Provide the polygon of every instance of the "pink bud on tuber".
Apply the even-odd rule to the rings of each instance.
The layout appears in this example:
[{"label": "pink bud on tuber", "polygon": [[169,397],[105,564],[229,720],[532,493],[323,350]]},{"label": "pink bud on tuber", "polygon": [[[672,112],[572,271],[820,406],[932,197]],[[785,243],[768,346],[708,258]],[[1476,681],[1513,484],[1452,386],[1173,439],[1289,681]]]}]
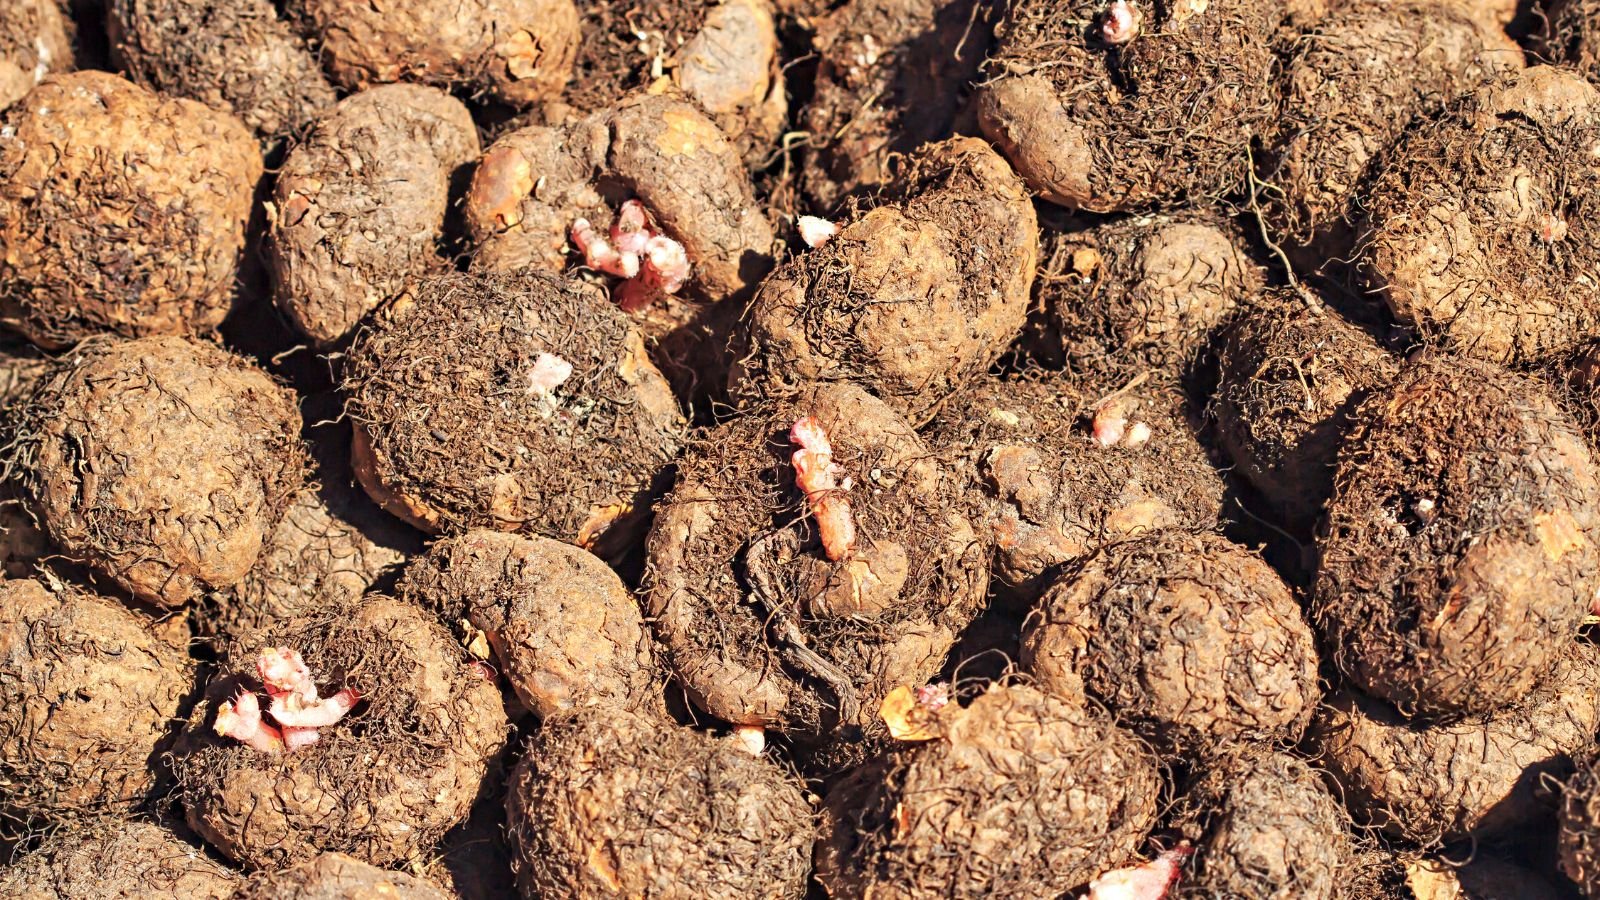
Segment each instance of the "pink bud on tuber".
[{"label": "pink bud on tuber", "polygon": [[1113,45],[1120,45],[1128,43],[1138,35],[1142,21],[1142,13],[1132,0],[1113,0],[1105,14],[1102,30],[1102,36],[1106,43]]},{"label": "pink bud on tuber", "polygon": [[831,442],[819,421],[809,415],[796,420],[791,430],[791,440],[799,447],[791,457],[796,473],[796,483],[805,494],[818,528],[825,552],[830,560],[838,561],[849,555],[855,540],[855,530],[848,500],[844,497],[838,480],[839,469],[832,461]]},{"label": "pink bud on tuber", "polygon": [[572,365],[557,355],[541,352],[536,359],[529,375],[529,393],[546,397],[571,377],[573,370]]},{"label": "pink bud on tuber", "polygon": [[652,226],[647,209],[641,201],[633,199],[623,204],[610,230],[609,240],[600,234],[586,218],[578,218],[571,227],[571,241],[584,256],[586,265],[596,270],[626,279],[616,290],[615,299],[624,310],[635,311],[649,305],[659,296],[676,294],[691,276],[691,265],[684,247]]},{"label": "pink bud on tuber", "polygon": [[236,739],[259,751],[270,753],[295,750],[316,742],[319,737],[317,729],[335,724],[348,714],[361,697],[352,689],[345,689],[326,699],[319,698],[310,670],[298,652],[287,648],[266,648],[257,657],[257,672],[263,682],[270,701],[267,713],[277,724],[263,722],[258,698],[253,693],[241,692],[234,701],[220,704],[214,727],[217,734]]},{"label": "pink bud on tuber", "polygon": [[1186,844],[1182,844],[1159,855],[1154,861],[1114,870],[1103,874],[1090,882],[1087,900],[1163,900],[1171,886],[1178,880],[1184,860],[1193,853],[1193,848]]}]

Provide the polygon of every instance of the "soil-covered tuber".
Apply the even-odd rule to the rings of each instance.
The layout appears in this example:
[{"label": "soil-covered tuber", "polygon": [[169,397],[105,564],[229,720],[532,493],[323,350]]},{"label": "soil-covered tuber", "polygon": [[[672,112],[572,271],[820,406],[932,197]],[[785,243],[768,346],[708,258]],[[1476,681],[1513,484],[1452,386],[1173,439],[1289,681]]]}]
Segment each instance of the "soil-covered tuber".
[{"label": "soil-covered tuber", "polygon": [[1570,767],[1570,756],[1590,747],[1600,719],[1600,650],[1585,644],[1573,644],[1547,679],[1514,706],[1486,716],[1429,726],[1405,720],[1384,703],[1347,691],[1333,695],[1312,724],[1311,739],[1318,763],[1325,768],[1357,820],[1414,843],[1426,845],[1469,837],[1489,836],[1535,822],[1548,815],[1548,805],[1541,797],[1547,776],[1562,777]]},{"label": "soil-covered tuber", "polygon": [[305,141],[291,150],[277,179],[269,215],[267,244],[278,306],[302,332],[319,344],[331,344],[346,335],[367,313],[398,295],[412,277],[448,268],[439,246],[450,203],[450,188],[457,169],[469,163],[479,152],[478,137],[466,106],[440,91],[415,85],[392,85],[372,89],[343,100],[318,122]]},{"label": "soil-covered tuber", "polygon": [[0,895],[15,900],[132,900],[136,898],[180,898],[184,900],[232,900],[241,880],[239,875],[166,829],[145,821],[104,819],[53,834],[39,846],[0,871]]},{"label": "soil-covered tuber", "polygon": [[643,343],[627,317],[591,286],[526,270],[515,275],[440,275],[416,282],[359,337],[351,353],[345,386],[355,427],[354,468],[369,493],[389,511],[430,532],[483,527],[549,537],[606,553],[626,547],[636,536],[653,485],[684,442],[686,423],[666,382],[647,357]]},{"label": "soil-covered tuber", "polygon": [[10,0],[6,13],[0,20],[0,112],[21,99],[49,74],[71,70],[73,66],[72,23],[55,0]]},{"label": "soil-covered tuber", "polygon": [[63,358],[23,408],[13,464],[19,466],[30,503],[42,526],[66,554],[99,569],[141,600],[166,606],[182,606],[207,589],[235,585],[250,571],[304,476],[304,452],[299,440],[300,417],[293,395],[252,364],[220,348],[181,337],[158,337],[135,340],[94,339]]},{"label": "soil-covered tuber", "polygon": [[1501,34],[1498,40],[1450,3],[1449,2],[1355,3],[1318,22],[1315,28],[1294,41],[1287,66],[1283,114],[1274,121],[1260,169],[1272,189],[1263,192],[1273,230],[1293,248],[1313,248],[1304,257],[1309,269],[1349,251],[1353,221],[1360,213],[1350,205],[1366,178],[1369,165],[1395,142],[1416,116],[1436,113],[1441,105],[1488,78],[1511,74],[1522,67],[1521,51]]},{"label": "soil-covered tuber", "polygon": [[252,868],[272,868],[307,861],[324,851],[347,853],[375,866],[418,859],[468,814],[492,757],[505,745],[507,726],[499,690],[434,617],[416,606],[375,595],[354,606],[341,606],[274,632],[275,646],[293,649],[322,680],[313,686],[329,696],[346,689],[360,698],[358,707],[321,731],[316,742],[288,753],[267,753],[215,732],[214,723],[221,706],[261,684],[255,666],[234,666],[212,682],[174,753],[179,795],[191,827],[224,854]]},{"label": "soil-covered tuber", "polygon": [[1319,773],[1303,761],[1279,752],[1247,753],[1221,761],[1205,770],[1179,801],[1174,830],[1197,849],[1174,896],[1199,900],[1227,897],[1258,898],[1265,900],[1343,900],[1357,895],[1347,890],[1357,851],[1349,832],[1348,814],[1327,789]]},{"label": "soil-covered tuber", "polygon": [[86,71],[52,77],[0,117],[0,321],[47,348],[65,347],[93,334],[109,331],[129,337],[211,332],[222,322],[233,300],[235,274],[262,162],[256,142],[237,119],[189,100],[166,98],[106,72]]},{"label": "soil-covered tuber", "polygon": [[987,370],[1022,329],[1038,258],[1037,219],[1027,192],[1003,159],[979,139],[959,138],[922,148],[908,160],[902,173],[879,193],[877,206],[852,220],[823,245],[779,268],[762,284],[747,312],[748,326],[729,384],[740,399],[787,396],[815,381],[859,383],[903,413],[920,418],[965,381]]},{"label": "soil-covered tuber", "polygon": [[545,722],[512,776],[506,800],[513,859],[523,896],[530,898],[682,897],[709,900],[796,900],[805,896],[814,831],[811,806],[796,780],[772,762],[728,741],[627,711],[583,710]]},{"label": "soil-covered tuber", "polygon": [[1144,209],[1185,200],[1200,201],[1225,194],[1244,183],[1252,138],[1265,130],[1275,113],[1273,33],[1283,13],[1279,4],[1245,0],[1175,0],[1169,3],[1128,0],[1108,5],[1102,0],[1017,0],[999,27],[977,100],[982,130],[999,146],[1031,188],[1046,199],[1076,209],[1104,212]]},{"label": "soil-covered tuber", "polygon": [[1255,298],[1227,329],[1219,345],[1220,377],[1210,410],[1216,420],[1219,441],[1238,468],[1287,526],[1306,532],[1316,522],[1332,488],[1335,460],[1355,408],[1372,392],[1395,378],[1400,364],[1366,332],[1326,308],[1310,309],[1295,291],[1274,288]]},{"label": "soil-covered tuber", "polygon": [[1580,344],[1600,329],[1600,283],[1590,275],[1600,262],[1600,91],[1575,72],[1540,66],[1480,88],[1452,104],[1441,116],[1407,133],[1376,172],[1359,200],[1365,213],[1358,229],[1356,265],[1368,288],[1380,295],[1399,322],[1415,327],[1429,343],[1463,355],[1509,363],[1537,362]]},{"label": "soil-covered tuber", "polygon": [[1310,609],[1339,669],[1369,693],[1395,703],[1405,714],[1432,717],[1489,712],[1521,699],[1548,671],[1571,641],[1600,585],[1600,482],[1579,430],[1533,382],[1485,363],[1429,355],[1410,364],[1392,385],[1369,395],[1352,414],[1351,432],[1338,456],[1334,486],[1318,541],[1320,564]]},{"label": "soil-covered tuber", "polygon": [[144,619],[115,602],[71,588],[49,587],[32,580],[0,580],[0,773],[0,811],[18,820],[57,821],[74,817],[131,810],[145,803],[157,785],[157,761],[192,687],[193,664],[182,653],[158,639]]},{"label": "soil-covered tuber", "polygon": [[557,96],[570,78],[580,39],[578,15],[573,0],[406,0],[377,4],[361,0],[291,0],[286,4],[313,36],[327,71],[339,86],[354,92],[391,81],[414,80],[445,88],[462,88],[518,107]]},{"label": "soil-covered tuber", "polygon": [[[762,407],[712,430],[692,446],[679,466],[678,484],[659,508],[650,538],[647,608],[674,671],[697,706],[733,724],[774,727],[809,745],[882,733],[875,712],[886,693],[900,684],[920,685],[937,674],[947,651],[978,610],[986,582],[988,555],[961,507],[958,484],[906,422],[881,402],[852,385],[822,385],[786,403]],[[795,483],[793,425],[809,415],[828,438],[834,480],[854,530],[853,548],[837,561],[828,557],[804,491]]]},{"label": "soil-covered tuber", "polygon": [[400,588],[401,595],[435,611],[443,621],[459,629],[469,646],[482,639],[478,651],[495,661],[525,707],[545,718],[580,707],[624,708],[649,712],[659,706],[660,679],[655,670],[650,636],[636,600],[616,574],[599,559],[577,547],[549,539],[475,530],[434,543],[427,554],[409,565]]},{"label": "soil-covered tuber", "polygon": [[237,116],[268,144],[294,135],[336,101],[334,90],[322,76],[316,56],[269,0],[111,0],[106,19],[115,63],[133,81],[170,95],[185,97]]},{"label": "soil-covered tuber", "polygon": [[661,89],[657,81],[663,78],[712,118],[749,166],[759,166],[770,156],[787,117],[787,99],[779,64],[779,38],[769,0],[585,0],[581,4],[583,38],[577,54],[575,75],[563,99],[584,115],[611,106],[617,98],[639,88]]},{"label": "soil-covered tuber", "polygon": [[1314,637],[1287,586],[1261,558],[1217,535],[1169,529],[1109,545],[1059,576],[1042,597],[1022,636],[1022,660],[1041,688],[1069,701],[1086,693],[1104,702],[1119,721],[1168,750],[1187,755],[1215,755],[1243,742],[1291,745],[1300,738],[1320,697]]},{"label": "soil-covered tuber", "polygon": [[[968,516],[994,547],[996,589],[1031,605],[1055,566],[1077,560],[1106,543],[1158,528],[1206,528],[1217,522],[1225,487],[1186,417],[1183,398],[1175,389],[1146,383],[1107,398],[1086,392],[1086,382],[1064,374],[1033,371],[1010,377],[982,377],[940,409],[928,435],[930,443],[949,456],[952,469],[971,487],[974,509]],[[1125,424],[1123,437],[1109,446],[1094,438],[1094,419],[1106,430],[1105,408],[1113,405]],[[1143,427],[1149,434],[1142,442],[1129,441],[1126,431]]]},{"label": "soil-covered tuber", "polygon": [[243,883],[230,900],[451,900],[452,896],[443,887],[416,875],[381,869],[341,853],[324,853],[306,862],[284,868],[264,870],[253,875]]},{"label": "soil-covered tuber", "polygon": [[1047,237],[1036,305],[1043,314],[1043,326],[1029,348],[1046,363],[1082,373],[1117,374],[1153,369],[1177,375],[1187,374],[1220,325],[1262,287],[1262,273],[1242,249],[1242,237],[1231,224],[1211,213],[1183,213],[1112,221],[1078,232]]},{"label": "soil-covered tuber", "polygon": [[963,708],[952,703],[941,712],[934,739],[864,765],[833,786],[826,797],[816,855],[817,877],[833,898],[920,898],[1057,897],[1130,855],[1154,822],[1160,782],[1156,766],[1139,742],[1099,714],[1020,685],[994,685]]}]

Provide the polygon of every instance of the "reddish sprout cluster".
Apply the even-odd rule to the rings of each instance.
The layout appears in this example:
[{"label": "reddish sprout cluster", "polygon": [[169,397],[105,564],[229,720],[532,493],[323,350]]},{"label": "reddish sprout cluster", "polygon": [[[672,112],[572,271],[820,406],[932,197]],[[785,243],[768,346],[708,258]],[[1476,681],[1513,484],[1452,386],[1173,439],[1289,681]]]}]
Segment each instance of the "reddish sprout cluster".
[{"label": "reddish sprout cluster", "polygon": [[1118,396],[1104,403],[1096,410],[1092,424],[1093,438],[1100,447],[1107,448],[1119,445],[1134,449],[1146,444],[1152,435],[1151,428],[1147,423],[1140,421],[1130,423],[1128,419],[1131,403],[1124,397]]},{"label": "reddish sprout cluster", "polygon": [[1193,853],[1193,848],[1185,843],[1161,854],[1155,859],[1139,865],[1116,869],[1101,875],[1091,882],[1086,900],[1163,900],[1171,887],[1179,878],[1184,861]]},{"label": "reddish sprout cluster", "polygon": [[805,494],[827,556],[831,560],[838,561],[849,555],[855,540],[855,530],[849,501],[842,494],[851,488],[849,478],[839,481],[839,469],[832,461],[831,441],[819,421],[809,415],[796,420],[791,430],[791,440],[799,447],[792,456],[797,485]]},{"label": "reddish sprout cluster", "polygon": [[609,239],[603,235],[585,218],[576,219],[571,229],[571,241],[584,256],[586,264],[593,269],[625,279],[614,292],[614,298],[622,309],[632,312],[646,307],[659,297],[677,293],[690,278],[691,268],[685,247],[655,228],[644,203],[634,198],[623,204],[610,230]]},{"label": "reddish sprout cluster", "polygon": [[1128,43],[1138,35],[1142,20],[1142,14],[1132,0],[1115,0],[1106,11],[1102,28],[1102,36],[1106,43],[1113,45],[1120,45]]},{"label": "reddish sprout cluster", "polygon": [[257,696],[253,692],[241,691],[233,701],[225,701],[219,707],[214,726],[217,734],[235,739],[259,751],[274,754],[299,749],[316,742],[319,737],[318,729],[338,723],[359,701],[359,693],[347,688],[328,698],[319,698],[310,670],[298,652],[287,648],[266,648],[257,658],[257,670],[269,699],[267,713],[275,722],[264,721]]},{"label": "reddish sprout cluster", "polygon": [[935,682],[923,686],[916,691],[916,698],[918,705],[930,712],[937,712],[947,706],[950,700],[950,684],[943,682]]}]

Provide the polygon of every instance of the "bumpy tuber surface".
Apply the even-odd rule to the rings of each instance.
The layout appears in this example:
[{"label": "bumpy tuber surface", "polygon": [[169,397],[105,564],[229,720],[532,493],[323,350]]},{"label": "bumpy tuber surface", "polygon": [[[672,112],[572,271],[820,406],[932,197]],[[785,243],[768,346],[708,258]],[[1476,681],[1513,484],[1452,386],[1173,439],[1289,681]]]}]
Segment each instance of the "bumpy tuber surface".
[{"label": "bumpy tuber surface", "polygon": [[436,611],[441,619],[455,628],[469,647],[481,637],[485,651],[528,709],[542,718],[590,706],[657,712],[659,687],[650,637],[635,598],[610,568],[588,552],[559,541],[474,530],[435,542],[427,554],[408,566],[400,588],[402,596]]},{"label": "bumpy tuber surface", "polygon": [[1539,65],[1481,88],[1456,101],[1440,117],[1408,133],[1378,169],[1363,195],[1356,264],[1368,288],[1380,295],[1398,321],[1415,327],[1430,344],[1467,356],[1509,363],[1539,362],[1583,343],[1600,327],[1600,284],[1590,277],[1600,259],[1600,91],[1574,72]]},{"label": "bumpy tuber surface", "polygon": [[814,830],[811,806],[797,782],[774,763],[707,734],[626,712],[594,710],[554,718],[541,728],[511,778],[506,799],[513,862],[523,894],[556,900],[648,896],[741,900],[752,897],[794,900],[805,896]]},{"label": "bumpy tuber surface", "polygon": [[153,761],[165,748],[171,724],[192,688],[192,661],[153,635],[148,622],[115,602],[68,588],[50,588],[30,580],[0,580],[0,779],[0,810],[20,821],[52,822],[107,812],[122,813],[143,804],[158,783]]},{"label": "bumpy tuber surface", "polygon": [[570,78],[579,41],[579,21],[573,0],[408,0],[374,5],[364,0],[291,0],[287,5],[317,39],[324,66],[338,85],[354,92],[391,81],[414,80],[445,88],[460,87],[520,107],[556,97]]},{"label": "bumpy tuber surface", "polygon": [[1334,464],[1355,409],[1372,391],[1381,388],[1399,373],[1399,360],[1379,346],[1372,336],[1328,309],[1312,311],[1295,291],[1273,288],[1252,299],[1225,332],[1219,346],[1220,379],[1209,411],[1216,418],[1218,439],[1239,470],[1262,495],[1287,526],[1308,532],[1318,519],[1333,486]]},{"label": "bumpy tuber surface", "polygon": [[106,818],[52,834],[42,844],[0,871],[0,895],[16,900],[115,900],[122,898],[169,897],[190,900],[233,900],[241,880],[239,875],[165,828],[143,821],[129,821]]},{"label": "bumpy tuber surface", "polygon": [[[1205,528],[1215,523],[1222,507],[1223,483],[1186,416],[1184,396],[1172,386],[1146,382],[1124,391],[1125,384],[1100,392],[1090,383],[1066,374],[1034,371],[1007,378],[987,376],[976,381],[941,409],[927,436],[969,488],[970,518],[994,547],[995,590],[1030,606],[1055,566],[1079,559],[1104,544],[1158,528]],[[1094,439],[1094,424],[1105,425],[1106,395],[1114,395],[1121,412],[1149,430],[1147,439],[1130,441],[1126,422],[1122,436],[1109,447]]]},{"label": "bumpy tuber surface", "polygon": [[21,99],[49,74],[67,71],[73,67],[72,24],[55,0],[14,0],[9,4],[5,17],[0,19],[0,112]]},{"label": "bumpy tuber surface", "polygon": [[583,115],[611,106],[618,97],[640,88],[659,90],[668,82],[709,116],[751,168],[767,163],[785,123],[788,107],[779,58],[779,38],[771,4],[765,0],[586,0],[581,5],[583,38],[578,50],[575,75],[562,98]]},{"label": "bumpy tuber surface", "polygon": [[1348,255],[1359,208],[1350,207],[1373,162],[1392,146],[1415,116],[1437,114],[1441,105],[1489,78],[1511,74],[1522,67],[1522,52],[1495,26],[1498,35],[1479,26],[1465,11],[1440,2],[1378,3],[1362,0],[1323,18],[1311,32],[1294,40],[1286,74],[1286,99],[1266,138],[1267,151],[1260,160],[1261,180],[1274,188],[1261,191],[1275,233],[1292,248],[1311,248],[1304,261],[1313,270],[1330,258]]},{"label": "bumpy tuber surface", "polygon": [[246,879],[231,900],[450,900],[454,896],[438,884],[416,875],[378,868],[341,853],[323,853],[306,862],[284,868],[261,871]]},{"label": "bumpy tuber surface", "polygon": [[188,100],[168,99],[106,72],[85,71],[52,77],[0,117],[0,321],[47,348],[61,348],[101,331],[133,336],[211,332],[221,323],[232,302],[234,278],[262,162],[255,140],[237,119]]},{"label": "bumpy tuber surface", "polygon": [[[649,541],[648,611],[671,665],[696,705],[729,723],[773,727],[804,744],[850,744],[883,731],[874,714],[887,691],[901,684],[923,684],[935,675],[955,638],[977,612],[986,581],[987,555],[962,510],[956,482],[909,426],[889,408],[854,385],[828,385],[811,388],[789,404],[767,405],[708,432],[686,452],[673,493],[659,506]],[[854,550],[839,560],[830,559],[794,467],[793,424],[809,415],[827,436],[836,485],[852,484],[849,497],[855,532]]]},{"label": "bumpy tuber surface", "polygon": [[1600,717],[1600,652],[1588,644],[1572,644],[1546,680],[1513,707],[1448,724],[1425,726],[1404,720],[1387,704],[1347,691],[1333,695],[1314,721],[1310,740],[1320,766],[1325,769],[1357,820],[1377,827],[1387,833],[1421,845],[1504,833],[1548,817],[1548,803],[1540,796],[1548,779],[1562,777],[1570,770],[1570,756],[1590,748]]},{"label": "bumpy tuber surface", "polygon": [[1320,697],[1314,637],[1286,585],[1260,557],[1214,533],[1163,530],[1108,546],[1061,575],[1042,597],[1022,636],[1022,662],[1041,688],[1068,701],[1087,693],[1103,701],[1117,719],[1167,750],[1188,755],[1214,755],[1240,743],[1295,743],[1303,732]]},{"label": "bumpy tuber surface", "polygon": [[304,452],[299,440],[300,417],[294,396],[255,366],[215,346],[178,337],[156,337],[131,341],[103,338],[84,343],[60,361],[23,408],[19,439],[13,450],[32,507],[46,531],[66,553],[97,568],[141,600],[171,607],[182,606],[207,588],[227,587],[245,578],[304,476]]},{"label": "bumpy tuber surface", "polygon": [[[345,853],[376,866],[411,860],[431,850],[449,829],[465,819],[485,777],[489,760],[505,746],[507,723],[499,691],[432,614],[413,605],[371,595],[357,605],[338,607],[277,631],[277,643],[303,652],[305,663],[327,681],[361,697],[360,710],[322,726],[317,740],[290,753],[264,753],[214,732],[215,714],[242,689],[266,681],[298,686],[288,693],[309,701],[304,671],[287,658],[263,671],[254,666],[229,669],[211,683],[173,754],[178,790],[190,827],[225,855],[252,868],[278,869],[328,851]],[[273,699],[285,713],[294,711],[295,703],[282,693]]]},{"label": "bumpy tuber surface", "polygon": [[316,57],[303,39],[280,17],[273,0],[112,0],[106,18],[114,62],[131,80],[170,95],[185,97],[239,117],[261,139],[269,144],[295,134],[337,101],[334,90],[323,77]]},{"label": "bumpy tuber surface", "polygon": [[994,685],[964,707],[949,705],[941,714],[939,737],[868,763],[833,786],[826,797],[816,855],[817,879],[834,897],[955,898],[1055,896],[1084,883],[1129,856],[1153,823],[1159,788],[1157,768],[1138,742],[1096,713],[1020,685]]},{"label": "bumpy tuber surface", "polygon": [[1369,395],[1353,413],[1351,433],[1339,452],[1333,491],[1318,540],[1320,565],[1309,608],[1336,665],[1363,690],[1397,704],[1405,714],[1435,717],[1489,712],[1519,700],[1548,672],[1576,631],[1600,585],[1600,491],[1593,461],[1575,424],[1531,381],[1484,363],[1430,355],[1409,364],[1392,385]]},{"label": "bumpy tuber surface", "polygon": [[1029,350],[1050,365],[1105,377],[1155,369],[1176,376],[1187,373],[1219,327],[1263,285],[1262,270],[1241,250],[1245,243],[1235,227],[1211,213],[1181,213],[1108,222],[1079,232],[1047,236],[1036,304],[1043,314],[1038,334],[1029,342]]},{"label": "bumpy tuber surface", "polygon": [[466,106],[440,91],[415,85],[393,85],[373,89],[345,99],[319,120],[305,142],[291,150],[278,177],[268,215],[268,249],[277,305],[303,333],[322,346],[343,338],[367,313],[399,294],[412,277],[449,268],[438,249],[450,203],[450,187],[457,170],[480,152],[477,134]]},{"label": "bumpy tuber surface", "polygon": [[1244,182],[1252,137],[1262,132],[1275,114],[1273,33],[1283,13],[1279,5],[1248,0],[1187,0],[1158,4],[1137,0],[1107,5],[1104,0],[1018,0],[1000,24],[978,96],[978,116],[984,133],[1000,147],[1032,190],[1054,203],[1095,212],[1129,211],[1204,199],[1227,193]]},{"label": "bumpy tuber surface", "polygon": [[844,226],[826,245],[797,257],[763,281],[747,314],[748,324],[729,382],[739,399],[788,396],[813,381],[849,381],[864,385],[902,413],[920,418],[961,384],[988,369],[1023,327],[1038,255],[1037,219],[1025,189],[1001,157],[979,139],[959,138],[922,148],[908,160],[903,174],[881,192],[879,205]]},{"label": "bumpy tuber surface", "polygon": [[1272,900],[1342,900],[1362,894],[1352,889],[1352,876],[1358,868],[1358,851],[1350,835],[1348,814],[1325,786],[1321,773],[1305,762],[1280,752],[1255,750],[1220,760],[1203,769],[1176,804],[1174,830],[1196,848],[1176,896],[1201,900],[1218,897],[1257,897]]},{"label": "bumpy tuber surface", "polygon": [[[551,275],[525,271],[515,274],[441,275],[419,281],[359,336],[350,354],[345,386],[355,427],[354,468],[365,489],[387,510],[430,532],[482,527],[549,537],[610,554],[636,539],[653,485],[685,439],[685,422],[668,385],[646,355],[642,340],[627,318],[598,289]],[[573,371],[553,387],[539,372],[549,372],[553,355]]]}]

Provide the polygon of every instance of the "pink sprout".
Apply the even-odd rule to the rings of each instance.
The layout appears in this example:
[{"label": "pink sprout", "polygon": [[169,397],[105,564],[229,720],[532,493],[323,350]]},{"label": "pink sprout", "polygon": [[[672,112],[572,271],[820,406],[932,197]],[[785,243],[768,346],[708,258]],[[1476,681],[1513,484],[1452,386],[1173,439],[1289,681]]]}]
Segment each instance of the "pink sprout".
[{"label": "pink sprout", "polygon": [[678,293],[690,277],[691,267],[685,247],[653,226],[648,210],[640,200],[632,199],[623,204],[609,232],[609,239],[601,234],[586,218],[579,218],[572,224],[570,235],[573,243],[584,256],[586,265],[595,270],[624,278],[613,296],[625,311],[636,311],[647,306],[658,297]]},{"label": "pink sprout", "polygon": [[919,688],[916,693],[916,699],[918,704],[929,712],[936,712],[946,706],[950,700],[950,686],[946,683],[938,682],[925,685]]},{"label": "pink sprout", "polygon": [[551,393],[572,376],[573,368],[571,364],[558,356],[549,353],[541,352],[536,359],[529,375],[529,393],[545,396]]},{"label": "pink sprout", "polygon": [[848,479],[841,485],[839,481],[839,469],[832,461],[831,441],[817,418],[806,416],[796,420],[791,430],[791,440],[800,447],[792,455],[792,463],[796,471],[796,483],[805,494],[817,524],[825,552],[830,560],[838,561],[849,555],[855,540],[855,530],[848,500],[842,495],[849,487]]},{"label": "pink sprout", "polygon": [[828,220],[812,216],[799,216],[796,221],[797,228],[802,239],[807,246],[814,249],[823,245],[836,235],[839,229],[836,224]]},{"label": "pink sprout", "polygon": [[1141,421],[1129,422],[1129,404],[1124,397],[1115,397],[1102,404],[1096,411],[1092,423],[1093,440],[1102,448],[1109,448],[1120,445],[1135,450],[1148,442],[1152,435],[1152,427]]},{"label": "pink sprout", "polygon": [[1120,45],[1128,43],[1138,35],[1142,20],[1142,14],[1132,0],[1114,0],[1106,11],[1102,29],[1102,36],[1106,43],[1113,45]]},{"label": "pink sprout", "polygon": [[1193,853],[1193,848],[1186,844],[1181,845],[1162,853],[1154,860],[1139,865],[1126,867],[1105,873],[1090,882],[1087,900],[1164,900],[1169,889],[1179,878],[1184,860]]},{"label": "pink sprout", "polygon": [[276,724],[264,721],[258,698],[253,693],[242,692],[232,701],[220,704],[213,730],[221,736],[232,737],[260,751],[274,754],[298,749],[316,742],[319,738],[318,729],[338,723],[359,701],[359,694],[352,689],[345,689],[328,698],[319,698],[311,672],[298,652],[287,648],[267,648],[258,655],[257,670],[270,701],[266,712]]}]

